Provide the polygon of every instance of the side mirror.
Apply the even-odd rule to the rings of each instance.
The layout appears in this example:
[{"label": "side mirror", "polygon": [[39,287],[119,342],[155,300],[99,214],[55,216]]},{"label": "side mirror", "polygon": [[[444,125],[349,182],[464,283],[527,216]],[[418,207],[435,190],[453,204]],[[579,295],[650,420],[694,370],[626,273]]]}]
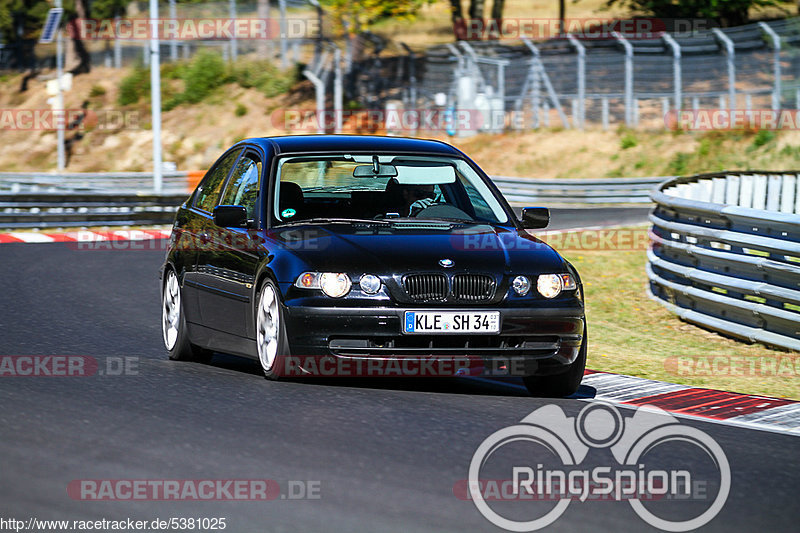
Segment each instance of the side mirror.
[{"label": "side mirror", "polygon": [[214,209],[213,216],[214,222],[217,226],[224,227],[246,227],[248,222],[246,209],[244,206],[236,205],[219,205]]},{"label": "side mirror", "polygon": [[528,229],[540,229],[548,226],[550,219],[549,209],[544,207],[526,207],[522,209],[521,220],[523,228]]}]

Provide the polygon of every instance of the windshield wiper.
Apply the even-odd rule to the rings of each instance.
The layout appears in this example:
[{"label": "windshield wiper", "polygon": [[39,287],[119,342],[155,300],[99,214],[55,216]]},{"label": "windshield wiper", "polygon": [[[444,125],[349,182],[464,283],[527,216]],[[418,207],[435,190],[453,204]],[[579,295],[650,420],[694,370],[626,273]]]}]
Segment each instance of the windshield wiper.
[{"label": "windshield wiper", "polygon": [[293,221],[283,222],[281,226],[308,224],[342,223],[347,224],[354,224],[387,226],[391,224],[383,220],[379,220],[355,218],[344,218],[322,217],[313,218]]}]

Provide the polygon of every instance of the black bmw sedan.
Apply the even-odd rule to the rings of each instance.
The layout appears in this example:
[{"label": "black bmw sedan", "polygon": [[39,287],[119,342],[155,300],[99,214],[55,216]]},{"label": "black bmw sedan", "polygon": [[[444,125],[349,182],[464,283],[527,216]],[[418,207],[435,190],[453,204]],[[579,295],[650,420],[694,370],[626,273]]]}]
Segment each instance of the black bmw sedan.
[{"label": "black bmw sedan", "polygon": [[532,395],[565,396],[576,392],[584,373],[587,345],[582,284],[576,269],[553,249],[525,230],[546,227],[550,217],[546,208],[524,208],[519,220],[487,175],[459,150],[443,142],[392,137],[321,135],[248,139],[235,144],[217,160],[185,203],[178,209],[162,271],[162,337],[172,360],[207,360],[214,351],[257,358],[267,378],[316,375],[379,374],[380,368],[429,369],[432,363],[458,362],[436,368],[452,375],[520,375]]}]

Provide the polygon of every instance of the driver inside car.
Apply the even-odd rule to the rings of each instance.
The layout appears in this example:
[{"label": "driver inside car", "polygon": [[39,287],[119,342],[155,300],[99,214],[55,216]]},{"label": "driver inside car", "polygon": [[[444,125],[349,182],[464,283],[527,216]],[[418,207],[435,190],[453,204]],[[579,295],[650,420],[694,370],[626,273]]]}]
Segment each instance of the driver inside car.
[{"label": "driver inside car", "polygon": [[434,185],[407,185],[402,187],[402,194],[405,208],[401,211],[411,217],[415,216],[422,210],[435,204],[436,203],[435,196]]}]

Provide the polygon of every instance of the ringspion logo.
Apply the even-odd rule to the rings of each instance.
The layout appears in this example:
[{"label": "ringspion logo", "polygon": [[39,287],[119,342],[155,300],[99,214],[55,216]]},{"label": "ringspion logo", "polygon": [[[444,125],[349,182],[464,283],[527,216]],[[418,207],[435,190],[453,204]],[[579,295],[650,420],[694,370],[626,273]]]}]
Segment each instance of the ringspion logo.
[{"label": "ringspion logo", "polygon": [[[705,525],[717,515],[726,502],[731,486],[731,471],[726,455],[717,442],[700,429],[680,424],[678,419],[657,408],[644,405],[627,418],[613,405],[596,402],[586,406],[575,417],[568,417],[558,405],[548,405],[535,410],[517,424],[501,429],[488,436],[477,448],[470,463],[467,483],[468,496],[481,514],[493,524],[509,531],[522,532],[536,531],[552,524],[565,513],[570,505],[600,499],[628,502],[639,517],[653,527],[674,532],[688,531]],[[499,481],[504,490],[487,493],[486,488]],[[454,492],[457,497],[463,484],[455,483]],[[674,464],[676,456],[681,458],[680,465]]]}]

